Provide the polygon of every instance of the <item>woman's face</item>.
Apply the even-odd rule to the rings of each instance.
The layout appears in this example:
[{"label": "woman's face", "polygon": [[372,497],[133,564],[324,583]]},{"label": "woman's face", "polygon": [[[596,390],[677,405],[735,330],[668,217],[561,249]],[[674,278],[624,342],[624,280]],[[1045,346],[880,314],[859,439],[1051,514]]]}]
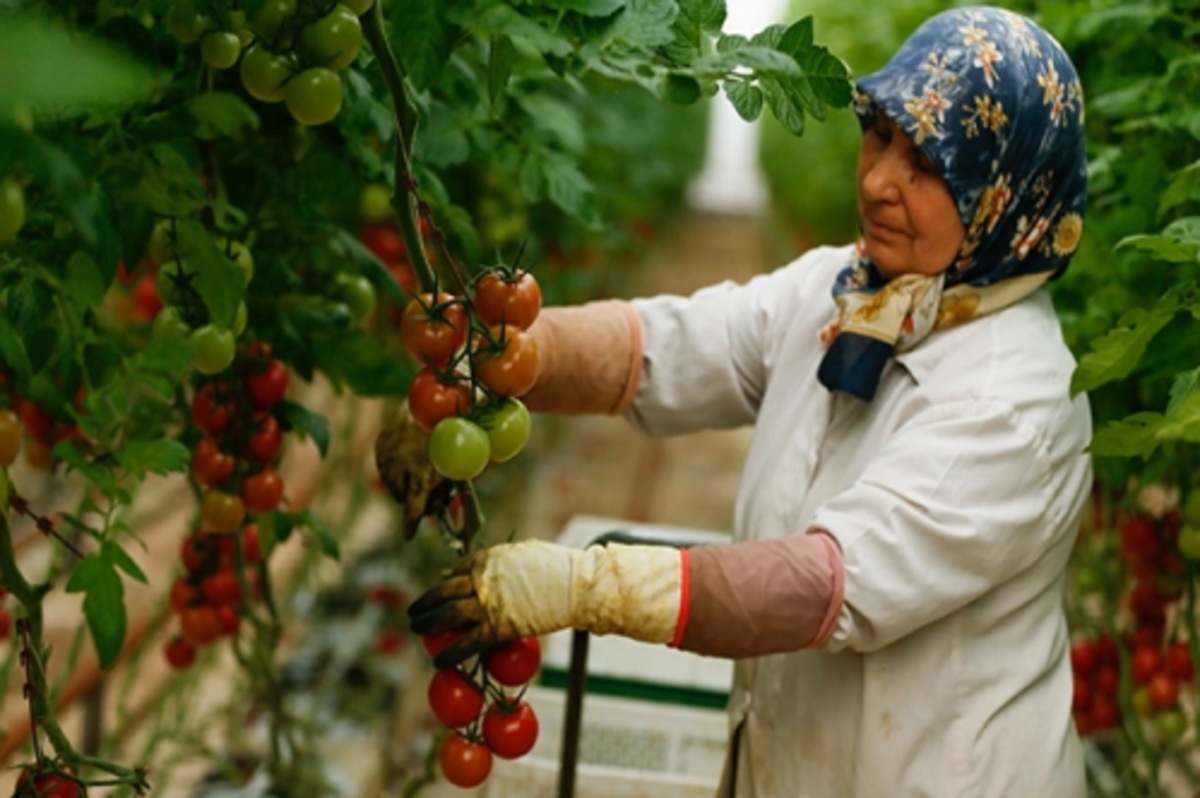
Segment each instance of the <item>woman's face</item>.
[{"label": "woman's face", "polygon": [[947,184],[935,167],[892,120],[878,111],[874,123],[865,131],[857,169],[857,201],[867,258],[888,278],[908,274],[938,274],[951,265],[965,239],[965,229],[959,217],[957,206]]}]

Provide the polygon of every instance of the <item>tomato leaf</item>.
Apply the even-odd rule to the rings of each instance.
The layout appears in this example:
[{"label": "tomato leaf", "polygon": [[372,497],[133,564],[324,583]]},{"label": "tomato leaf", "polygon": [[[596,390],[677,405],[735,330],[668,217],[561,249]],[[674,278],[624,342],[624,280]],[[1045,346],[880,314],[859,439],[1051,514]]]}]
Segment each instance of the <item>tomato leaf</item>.
[{"label": "tomato leaf", "polygon": [[312,411],[300,404],[284,400],[282,404],[283,408],[283,422],[282,426],[285,431],[294,431],[313,440],[323,458],[327,455],[330,437],[328,420],[322,415]]},{"label": "tomato leaf", "polygon": [[1114,329],[1092,342],[1091,351],[1082,357],[1072,377],[1070,389],[1072,395],[1092,390],[1111,381],[1122,379],[1130,374],[1140,361],[1148,345],[1158,333],[1170,323],[1181,306],[1185,292],[1174,288],[1151,309],[1137,308],[1125,314]]},{"label": "tomato leaf", "polygon": [[395,0],[388,5],[388,12],[393,23],[388,30],[394,40],[393,45],[409,78],[418,89],[427,89],[436,82],[452,53],[452,30],[442,18],[438,8],[443,0]]},{"label": "tomato leaf", "polygon": [[325,555],[335,560],[340,559],[340,548],[336,539],[323,519],[310,509],[299,514],[296,518],[298,524],[308,528],[313,532],[320,548]]},{"label": "tomato leaf", "polygon": [[84,252],[76,250],[67,261],[67,277],[63,287],[65,292],[75,300],[86,306],[96,305],[103,301],[107,284],[94,260]]},{"label": "tomato leaf", "polygon": [[197,122],[195,133],[196,137],[205,140],[212,140],[222,136],[237,138],[240,134],[257,129],[259,125],[259,115],[238,96],[225,92],[205,92],[187,101],[186,109]]},{"label": "tomato leaf", "polygon": [[211,323],[223,329],[229,329],[234,321],[238,305],[244,296],[245,282],[242,271],[234,261],[219,250],[214,243],[212,237],[198,221],[182,220],[176,224],[176,231],[182,250],[188,253],[187,259],[197,273],[194,285],[209,313]]},{"label": "tomato leaf", "polygon": [[399,396],[406,393],[414,370],[395,356],[381,343],[360,330],[353,330],[334,338],[312,341],[312,352],[318,366],[336,384],[345,383],[359,396]]},{"label": "tomato leaf", "polygon": [[762,90],[753,84],[738,80],[729,80],[721,83],[726,96],[736,111],[743,120],[750,122],[756,121],[761,114],[764,104],[764,98]]},{"label": "tomato leaf", "polygon": [[182,472],[187,470],[191,455],[187,447],[175,440],[165,439],[153,440],[130,440],[113,453],[120,465],[140,479],[144,479],[147,472],[163,475],[173,472]]},{"label": "tomato leaf", "polygon": [[104,541],[101,546],[101,556],[107,561],[141,583],[148,584],[148,578],[140,567],[125,550],[111,541]]},{"label": "tomato leaf", "polygon": [[495,106],[499,97],[504,93],[512,73],[516,57],[516,51],[511,38],[503,35],[492,36],[490,45],[487,74],[487,82],[489,102]]},{"label": "tomato leaf", "polygon": [[1088,451],[1099,457],[1149,457],[1161,442],[1157,434],[1163,423],[1163,415],[1145,411],[1108,424],[1095,432]]},{"label": "tomato leaf", "polygon": [[116,661],[125,640],[127,625],[122,582],[113,564],[99,555],[89,555],[75,564],[66,588],[69,593],[85,593],[83,610],[101,666],[107,669]]}]

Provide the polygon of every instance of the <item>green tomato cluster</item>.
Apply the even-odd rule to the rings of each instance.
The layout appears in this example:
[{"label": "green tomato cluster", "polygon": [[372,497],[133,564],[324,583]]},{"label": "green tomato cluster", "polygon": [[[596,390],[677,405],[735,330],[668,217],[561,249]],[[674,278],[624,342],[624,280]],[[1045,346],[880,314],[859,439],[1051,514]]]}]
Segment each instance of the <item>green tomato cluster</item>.
[{"label": "green tomato cluster", "polygon": [[345,0],[332,4],[321,16],[311,17],[300,9],[298,0],[265,0],[251,18],[235,10],[213,15],[205,0],[175,0],[166,17],[167,27],[181,43],[198,43],[202,59],[210,69],[223,70],[238,66],[241,83],[249,95],[265,103],[284,102],[292,117],[301,125],[313,126],[327,123],[337,116],[343,103],[343,87],[339,72],[354,62],[361,48],[363,37],[359,17],[368,11],[375,0]]},{"label": "green tomato cluster", "polygon": [[430,434],[429,451],[431,462],[438,473],[450,480],[473,480],[492,462],[504,462],[513,458],[524,448],[530,436],[531,418],[528,409],[516,398],[507,398],[488,408],[476,420],[455,416],[446,418],[437,423]]}]

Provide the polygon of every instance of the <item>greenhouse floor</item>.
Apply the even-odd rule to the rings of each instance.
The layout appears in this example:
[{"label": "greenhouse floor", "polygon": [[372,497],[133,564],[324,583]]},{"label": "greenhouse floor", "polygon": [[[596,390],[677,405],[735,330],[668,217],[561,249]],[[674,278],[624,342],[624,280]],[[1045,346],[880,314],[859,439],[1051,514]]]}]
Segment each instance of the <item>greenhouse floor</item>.
[{"label": "greenhouse floor", "polygon": [[[726,530],[730,525],[747,430],[704,433],[666,440],[641,438],[621,419],[603,417],[537,418],[526,468],[490,514],[489,521],[521,536],[556,540],[575,516],[592,516],[705,530]],[[91,705],[102,718],[101,734],[119,736],[118,761],[136,761],[149,735],[154,703],[170,676],[158,650],[169,631],[161,622],[161,601],[177,571],[179,544],[187,530],[179,515],[190,510],[182,481],[166,481],[140,514],[146,549],[138,559],[151,584],[127,586],[131,639],[142,642],[147,655],[131,681],[121,664],[105,682],[104,699]],[[771,268],[768,243],[759,220],[734,216],[692,215],[656,241],[629,284],[631,296],[663,292],[684,293],[726,278],[741,280]],[[412,668],[402,690],[413,699],[397,701],[384,736],[331,741],[327,749],[339,771],[350,776],[346,794],[358,798],[397,794],[395,775],[412,767],[412,751],[429,729],[423,693],[428,679],[414,674],[429,666],[418,646],[399,653],[397,667]],[[311,446],[302,446],[284,462],[289,501],[304,502],[318,490],[329,497],[319,510],[337,512],[349,502],[363,501],[356,527],[365,531],[342,544],[344,561],[383,534],[394,534],[387,497],[381,491],[330,490],[330,482],[346,482],[328,458],[323,463]],[[300,386],[312,392],[301,399],[306,405],[328,407],[333,428],[354,430],[341,444],[341,461],[373,462],[373,439],[382,407],[369,401],[344,408],[344,402],[318,386]],[[97,671],[90,645],[85,645],[77,669],[93,677],[72,680],[64,693],[70,703],[61,716],[65,732],[79,747],[87,725],[87,694],[95,688]],[[28,759],[27,717],[18,671],[12,674],[2,716],[8,733],[3,754],[9,766]],[[191,798],[205,770],[203,763],[171,762],[160,750],[154,757],[160,768],[151,774],[152,795]],[[47,609],[47,634],[61,662],[82,619],[78,596],[57,592]],[[217,666],[192,686],[214,710],[229,696],[230,670]],[[69,506],[72,499],[32,476],[24,493],[37,503]],[[46,560],[46,547],[32,540],[20,553],[23,564]],[[285,575],[304,547],[290,547],[287,556],[271,562]],[[0,794],[11,792],[15,771],[0,771]],[[422,795],[465,795],[469,792],[433,785]],[[218,794],[251,798],[245,790]],[[218,660],[232,669],[232,658],[221,654]],[[219,750],[222,740],[204,741]],[[111,793],[93,789],[92,796]]]}]

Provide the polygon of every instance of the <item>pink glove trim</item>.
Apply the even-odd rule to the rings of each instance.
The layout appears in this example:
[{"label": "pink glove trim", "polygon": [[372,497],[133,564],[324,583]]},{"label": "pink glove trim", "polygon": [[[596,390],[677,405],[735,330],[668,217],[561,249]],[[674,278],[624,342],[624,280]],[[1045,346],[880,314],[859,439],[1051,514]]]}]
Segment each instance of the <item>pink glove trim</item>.
[{"label": "pink glove trim", "polygon": [[844,600],[844,562],[841,550],[832,536],[825,532],[819,530],[812,533],[825,545],[829,563],[832,570],[832,582],[830,599],[826,612],[813,639],[805,648],[819,648],[825,645],[835,630]]},{"label": "pink glove trim", "polygon": [[640,381],[641,364],[644,351],[644,336],[640,317],[634,307],[629,302],[622,302],[620,306],[625,313],[630,329],[628,377],[622,391],[609,413],[616,415],[624,413],[632,404],[635,398]]},{"label": "pink glove trim", "polygon": [[672,648],[677,648],[681,645],[687,625],[688,620],[690,599],[688,556],[687,548],[681,548],[680,553],[680,564],[681,568],[680,585],[680,605],[676,628],[673,638],[668,645]]}]

